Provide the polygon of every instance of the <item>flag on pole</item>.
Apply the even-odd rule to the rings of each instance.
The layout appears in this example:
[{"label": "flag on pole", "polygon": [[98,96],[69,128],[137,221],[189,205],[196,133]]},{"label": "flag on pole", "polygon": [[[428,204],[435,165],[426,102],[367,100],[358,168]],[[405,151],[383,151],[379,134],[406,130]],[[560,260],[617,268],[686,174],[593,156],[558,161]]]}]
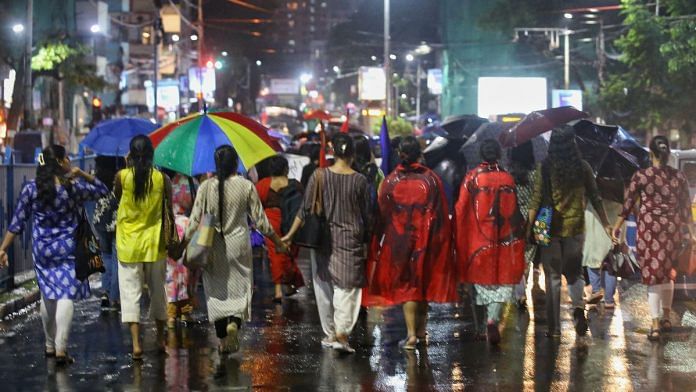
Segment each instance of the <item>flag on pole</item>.
[{"label": "flag on pole", "polygon": [[348,133],[349,131],[349,127],[350,113],[349,109],[347,109],[346,114],[346,118],[340,129],[340,132],[343,133]]},{"label": "flag on pole", "polygon": [[383,119],[380,131],[380,143],[381,153],[382,159],[380,167],[385,176],[391,172],[391,145],[388,130],[387,124],[385,115]]},{"label": "flag on pole", "polygon": [[329,166],[328,162],[326,158],[326,145],[327,147],[326,138],[326,134],[324,126],[323,121],[320,120],[320,129],[321,127],[320,134],[320,147],[319,166],[320,168],[324,168]]}]

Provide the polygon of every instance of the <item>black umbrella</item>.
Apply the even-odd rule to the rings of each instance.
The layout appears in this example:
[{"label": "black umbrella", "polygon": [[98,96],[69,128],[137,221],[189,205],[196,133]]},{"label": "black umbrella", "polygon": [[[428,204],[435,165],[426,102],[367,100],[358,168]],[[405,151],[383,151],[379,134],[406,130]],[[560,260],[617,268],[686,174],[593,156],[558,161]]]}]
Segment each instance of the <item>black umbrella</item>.
[{"label": "black umbrella", "polygon": [[591,166],[596,174],[598,187],[602,196],[607,199],[619,202],[623,202],[624,189],[635,172],[642,167],[649,165],[649,158],[647,153],[634,138],[619,126],[597,124],[584,120],[574,124],[577,145],[583,157]]},{"label": "black umbrella", "polygon": [[[514,124],[510,123],[494,122],[482,124],[459,150],[466,160],[468,171],[477,166],[481,161],[479,153],[480,147],[480,143],[488,139],[492,139],[498,141],[500,135],[510,129]],[[548,142],[541,136],[536,136],[516,147],[510,148],[503,147],[503,152],[501,162],[502,167],[509,167],[511,159],[516,159],[521,160],[525,167],[533,167],[535,163],[542,161],[547,156],[548,146]],[[514,149],[516,154],[510,153]]]},{"label": "black umbrella", "polygon": [[446,118],[440,126],[447,132],[447,138],[454,139],[468,138],[483,124],[489,121],[485,119],[474,115],[460,115],[456,116],[451,116]]}]

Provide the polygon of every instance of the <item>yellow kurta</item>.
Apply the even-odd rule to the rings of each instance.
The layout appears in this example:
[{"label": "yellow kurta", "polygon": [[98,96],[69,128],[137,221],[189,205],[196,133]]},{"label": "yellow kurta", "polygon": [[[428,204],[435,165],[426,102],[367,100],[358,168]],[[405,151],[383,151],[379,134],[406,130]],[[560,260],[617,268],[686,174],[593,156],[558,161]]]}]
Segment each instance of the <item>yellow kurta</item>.
[{"label": "yellow kurta", "polygon": [[116,237],[117,254],[119,261],[126,263],[133,262],[153,262],[165,259],[166,253],[163,244],[160,244],[162,221],[162,208],[164,189],[163,174],[153,168],[151,176],[152,185],[149,192],[143,201],[136,202],[134,198],[135,183],[133,169],[123,169],[118,174],[122,188],[122,193],[117,214]]}]

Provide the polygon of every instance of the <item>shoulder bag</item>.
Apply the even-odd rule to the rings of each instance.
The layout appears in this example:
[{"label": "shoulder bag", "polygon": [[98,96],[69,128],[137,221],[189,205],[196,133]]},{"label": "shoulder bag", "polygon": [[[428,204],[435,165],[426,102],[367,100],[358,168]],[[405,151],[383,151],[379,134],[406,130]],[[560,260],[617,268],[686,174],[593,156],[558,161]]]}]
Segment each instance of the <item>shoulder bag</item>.
[{"label": "shoulder bag", "polygon": [[325,169],[316,169],[315,180],[315,184],[309,208],[305,207],[304,223],[302,227],[296,234],[293,241],[296,245],[314,249],[321,248],[330,243],[330,234],[328,225],[323,207],[323,192]]},{"label": "shoulder bag", "polygon": [[100,250],[98,241],[88,220],[84,208],[80,207],[80,214],[78,218],[78,226],[75,236],[76,244],[74,252],[75,262],[75,273],[78,281],[83,281],[96,272],[105,272],[103,261]]},{"label": "shoulder bag", "polygon": [[203,199],[202,216],[198,226],[186,248],[186,255],[184,263],[188,267],[194,269],[203,268],[207,265],[209,252],[212,246],[215,232],[215,216],[207,211],[207,206],[208,192],[202,195]]},{"label": "shoulder bag", "polygon": [[550,234],[553,211],[553,206],[550,170],[547,163],[543,162],[541,165],[542,191],[542,200],[541,205],[532,226],[533,240],[540,246],[545,247],[549,246],[551,242],[551,232]]}]

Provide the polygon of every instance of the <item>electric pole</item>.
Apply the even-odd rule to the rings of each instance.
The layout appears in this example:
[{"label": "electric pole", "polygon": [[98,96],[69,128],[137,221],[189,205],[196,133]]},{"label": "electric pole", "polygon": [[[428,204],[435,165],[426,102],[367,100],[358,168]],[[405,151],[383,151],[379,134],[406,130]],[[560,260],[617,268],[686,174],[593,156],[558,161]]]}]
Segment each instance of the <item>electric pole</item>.
[{"label": "electric pole", "polygon": [[32,67],[31,69],[32,55],[33,27],[33,0],[27,0],[27,20],[25,48],[25,70],[24,83],[25,95],[23,128],[26,129],[30,128],[33,107],[32,80]]}]

